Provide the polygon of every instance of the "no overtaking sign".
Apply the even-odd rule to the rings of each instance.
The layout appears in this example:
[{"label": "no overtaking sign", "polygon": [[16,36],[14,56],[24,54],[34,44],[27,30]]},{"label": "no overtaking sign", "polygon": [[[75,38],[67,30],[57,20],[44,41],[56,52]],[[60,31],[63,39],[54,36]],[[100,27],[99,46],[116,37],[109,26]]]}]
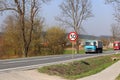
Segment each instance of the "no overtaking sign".
[{"label": "no overtaking sign", "polygon": [[68,35],[68,39],[71,41],[76,41],[78,37],[77,33],[75,32],[70,32]]}]

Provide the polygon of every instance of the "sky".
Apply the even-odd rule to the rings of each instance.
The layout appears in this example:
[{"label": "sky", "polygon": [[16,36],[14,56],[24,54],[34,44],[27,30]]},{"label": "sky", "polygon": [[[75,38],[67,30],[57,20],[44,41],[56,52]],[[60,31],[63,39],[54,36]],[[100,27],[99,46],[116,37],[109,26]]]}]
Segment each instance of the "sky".
[{"label": "sky", "polygon": [[[106,6],[105,1],[106,0],[91,0],[92,2],[92,12],[94,16],[90,18],[86,21],[82,24],[84,25],[82,25],[85,31],[84,35],[85,34],[86,34],[98,36],[103,35],[111,35],[111,24],[115,22],[114,19],[113,14],[114,12],[112,6],[107,4]],[[60,15],[61,12],[59,6],[63,1],[64,0],[52,0],[52,1],[46,4],[42,5],[41,14],[39,14],[45,18],[45,24],[50,26],[54,26],[58,25],[58,23],[55,19],[56,16]],[[1,20],[0,18],[0,25],[2,25],[2,23],[3,23],[6,16],[7,15],[10,13],[5,13],[5,14],[0,16]],[[66,30],[70,32],[72,30],[68,29]]]},{"label": "sky", "polygon": [[[82,25],[85,31],[84,35],[85,34],[93,35],[97,36],[104,35],[109,35],[107,36],[111,35],[111,24],[115,22],[114,20],[113,13],[114,13],[113,8],[111,5],[107,4],[105,4],[105,0],[91,0],[92,2],[92,12],[94,16],[90,18],[86,21],[82,24],[84,25]],[[59,6],[62,2],[64,0],[53,0],[52,2],[48,3],[45,5],[43,5],[42,12],[43,10],[42,14],[45,18],[47,25],[52,26],[53,26],[57,25],[57,21],[55,19],[56,16],[60,15],[61,12]]]}]

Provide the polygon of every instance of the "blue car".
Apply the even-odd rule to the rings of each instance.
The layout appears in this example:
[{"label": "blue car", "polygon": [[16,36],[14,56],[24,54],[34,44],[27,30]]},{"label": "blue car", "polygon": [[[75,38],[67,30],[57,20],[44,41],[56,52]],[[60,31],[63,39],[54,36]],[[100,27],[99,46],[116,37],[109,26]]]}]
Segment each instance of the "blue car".
[{"label": "blue car", "polygon": [[85,41],[85,48],[84,46],[85,50],[85,53],[91,53],[95,52],[98,53],[102,53],[103,49],[103,46],[101,41],[95,40],[89,40]]}]

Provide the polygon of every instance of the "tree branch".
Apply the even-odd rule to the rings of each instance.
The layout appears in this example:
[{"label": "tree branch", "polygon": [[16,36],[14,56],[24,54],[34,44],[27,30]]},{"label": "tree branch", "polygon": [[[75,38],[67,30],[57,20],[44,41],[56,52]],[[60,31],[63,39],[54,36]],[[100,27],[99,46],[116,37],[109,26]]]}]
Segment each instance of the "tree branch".
[{"label": "tree branch", "polygon": [[3,8],[5,9],[0,9],[0,11],[11,10],[16,11],[14,12],[18,12],[18,10],[14,8]]}]

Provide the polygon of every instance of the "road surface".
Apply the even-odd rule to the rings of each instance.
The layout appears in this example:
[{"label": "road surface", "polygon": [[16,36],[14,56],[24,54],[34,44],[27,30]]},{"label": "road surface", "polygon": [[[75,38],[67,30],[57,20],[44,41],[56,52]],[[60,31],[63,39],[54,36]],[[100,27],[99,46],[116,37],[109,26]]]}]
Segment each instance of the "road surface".
[{"label": "road surface", "polygon": [[104,55],[108,55],[116,52],[114,51],[107,51],[105,52],[101,54],[102,53],[96,54],[81,54],[67,55],[59,55],[51,56],[37,57],[28,58],[16,59],[4,60],[0,60],[0,72],[5,71],[7,71],[19,69],[29,69],[38,68],[38,67],[52,64],[61,63],[74,60],[83,59],[91,57],[101,56]]}]

